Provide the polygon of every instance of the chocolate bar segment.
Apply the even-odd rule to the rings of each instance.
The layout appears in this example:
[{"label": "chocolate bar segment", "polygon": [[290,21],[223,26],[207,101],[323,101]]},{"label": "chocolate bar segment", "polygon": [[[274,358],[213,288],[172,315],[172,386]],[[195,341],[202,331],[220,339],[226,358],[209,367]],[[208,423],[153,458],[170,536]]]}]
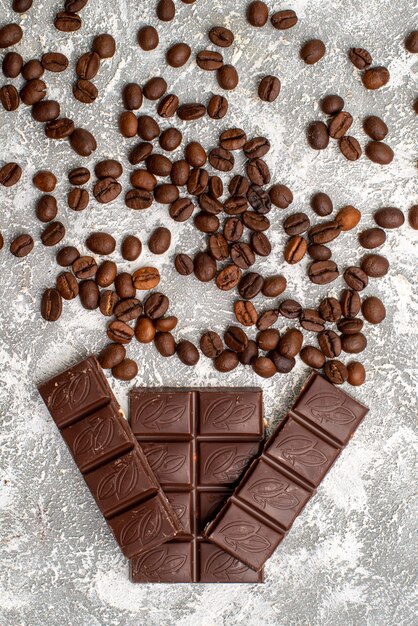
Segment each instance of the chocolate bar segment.
[{"label": "chocolate bar segment", "polygon": [[156,479],[144,454],[132,433],[99,365],[95,357],[89,357],[41,385],[39,390],[95,500],[113,533],[124,555],[128,558],[138,555],[175,537],[181,531],[181,525]]},{"label": "chocolate bar segment", "polygon": [[204,536],[227,553],[258,572],[280,543],[339,455],[368,411],[366,407],[313,372],[304,386],[298,398],[290,411],[267,442],[260,457],[254,461],[227,502],[205,529]]},{"label": "chocolate bar segment", "polygon": [[220,548],[206,541],[202,535],[204,527],[224,503],[242,474],[259,451],[264,432],[262,393],[260,389],[183,389],[156,388],[132,390],[130,398],[130,412],[131,426],[183,527],[183,532],[173,540],[131,561],[131,579],[135,582],[262,582],[262,572],[256,573]]}]

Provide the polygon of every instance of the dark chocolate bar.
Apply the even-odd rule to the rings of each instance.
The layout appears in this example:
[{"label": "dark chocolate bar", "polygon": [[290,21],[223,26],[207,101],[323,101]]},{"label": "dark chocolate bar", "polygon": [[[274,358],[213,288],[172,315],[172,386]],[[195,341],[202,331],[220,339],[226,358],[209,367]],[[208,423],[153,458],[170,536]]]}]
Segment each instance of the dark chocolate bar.
[{"label": "dark chocolate bar", "polygon": [[208,525],[204,534],[209,540],[252,569],[258,571],[272,554],[308,501],[347,443],[368,411],[366,407],[327,381],[314,371],[304,386],[295,404],[267,442],[261,455],[250,467],[232,495],[222,509]]},{"label": "dark chocolate bar", "polygon": [[183,532],[174,540],[131,561],[131,578],[135,582],[262,582],[262,572],[256,573],[223,550],[205,540],[202,536],[204,527],[226,500],[248,465],[259,452],[264,433],[262,393],[259,389],[195,389],[146,388],[132,390],[130,398],[130,419],[131,427],[182,524]]},{"label": "dark chocolate bar", "polygon": [[174,538],[182,527],[156,479],[143,452],[137,442],[109,386],[106,378],[97,360],[93,357],[89,357],[39,386],[39,391],[62,436],[124,555],[129,559]]}]

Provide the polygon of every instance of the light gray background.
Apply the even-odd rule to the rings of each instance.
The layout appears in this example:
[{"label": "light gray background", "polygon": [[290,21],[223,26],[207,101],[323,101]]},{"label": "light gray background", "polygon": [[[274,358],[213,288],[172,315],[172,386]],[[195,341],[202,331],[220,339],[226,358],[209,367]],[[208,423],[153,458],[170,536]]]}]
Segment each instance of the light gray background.
[{"label": "light gray background", "polygon": [[[152,257],[146,250],[134,267],[152,262],[162,270],[162,288],[172,300],[171,311],[180,318],[176,336],[196,339],[209,325],[220,332],[231,319],[234,295],[177,275],[171,267],[174,252],[202,249],[204,238],[188,224],[178,225],[166,218],[166,208],[157,205],[145,212],[129,211],[121,199],[108,206],[92,205],[79,215],[66,207],[67,170],[81,162],[66,144],[47,140],[24,106],[16,113],[0,112],[0,161],[17,160],[25,171],[18,186],[0,190],[0,229],[7,243],[1,254],[0,307],[0,625],[5,626],[177,626],[290,625],[329,626],[413,624],[416,551],[413,536],[414,485],[413,481],[417,375],[417,234],[407,226],[389,234],[383,250],[391,262],[390,274],[378,281],[372,279],[366,293],[382,296],[389,310],[384,325],[367,329],[369,347],[362,357],[367,369],[367,384],[350,392],[372,408],[363,425],[267,566],[264,586],[215,585],[135,586],[128,581],[128,569],[35,389],[38,382],[105,344],[105,320],[96,312],[84,312],[78,302],[67,303],[57,325],[44,323],[38,312],[41,291],[55,281],[54,250],[43,248],[39,241],[29,257],[18,261],[7,251],[11,239],[22,232],[40,233],[33,209],[38,194],[30,180],[37,168],[51,168],[60,179],[56,194],[67,231],[66,242],[80,246],[91,229],[107,229],[120,239],[128,232],[138,233],[145,243],[151,228],[168,222],[173,232],[172,247],[164,259]],[[263,273],[282,271],[288,279],[288,294],[308,306],[316,305],[325,293],[339,293],[341,278],[327,290],[304,282],[305,264],[289,268],[282,261],[282,218],[292,210],[309,210],[309,196],[319,189],[331,194],[336,209],[350,202],[363,212],[358,230],[372,224],[373,211],[382,206],[397,206],[405,210],[418,201],[416,173],[417,119],[412,110],[418,67],[418,59],[405,51],[402,41],[418,22],[413,0],[334,1],[298,0],[288,3],[268,2],[271,9],[294,8],[300,19],[296,28],[281,34],[268,25],[262,30],[249,28],[244,19],[245,2],[229,0],[198,1],[191,7],[176,0],[178,15],[171,25],[158,24],[161,44],[157,51],[145,55],[136,44],[136,29],[147,21],[156,24],[153,1],[91,2],[82,13],[83,29],[69,36],[53,29],[52,19],[61,2],[35,0],[33,9],[23,17],[10,12],[10,0],[0,0],[0,23],[17,20],[26,34],[17,48],[28,60],[48,50],[63,50],[72,61],[65,74],[48,74],[49,95],[63,103],[62,112],[94,131],[100,145],[94,157],[85,161],[92,168],[96,159],[114,156],[127,164],[126,153],[135,140],[123,140],[116,131],[121,86],[127,81],[143,82],[154,74],[163,74],[182,101],[204,99],[219,91],[214,75],[200,72],[192,59],[183,70],[167,69],[163,62],[164,49],[174,41],[188,40],[194,52],[208,45],[207,30],[218,23],[233,28],[236,44],[223,55],[237,66],[242,81],[230,97],[230,114],[220,124],[206,118],[190,125],[179,123],[187,139],[198,138],[209,148],[220,130],[231,124],[241,126],[250,134],[267,134],[273,146],[267,159],[276,182],[288,183],[295,195],[294,205],[287,212],[271,211],[274,251],[270,259],[257,262]],[[134,343],[129,352],[139,360],[138,384],[261,385],[265,392],[266,415],[271,426],[284,415],[308,373],[301,361],[290,375],[263,381],[243,367],[226,376],[218,375],[204,357],[194,370],[181,365],[176,358],[164,360],[151,348]],[[395,160],[384,169],[363,158],[355,164],[345,161],[334,144],[320,154],[307,148],[304,132],[307,121],[319,117],[318,100],[325,93],[340,93],[354,118],[353,133],[365,145],[361,124],[365,114],[380,114],[389,125],[388,142],[395,148]],[[116,57],[103,63],[96,80],[101,95],[92,107],[79,105],[71,96],[75,58],[89,47],[93,34],[110,31],[119,42]],[[389,66],[391,83],[377,93],[365,91],[358,72],[347,60],[346,51],[351,45],[368,47],[376,62]],[[307,67],[297,57],[302,40],[317,35],[326,42],[327,55],[317,66]],[[332,246],[340,269],[359,260],[361,253],[354,233],[343,234]],[[275,104],[262,104],[256,97],[256,83],[265,72],[279,75],[283,90]],[[111,381],[117,397],[126,408],[128,384]]]}]

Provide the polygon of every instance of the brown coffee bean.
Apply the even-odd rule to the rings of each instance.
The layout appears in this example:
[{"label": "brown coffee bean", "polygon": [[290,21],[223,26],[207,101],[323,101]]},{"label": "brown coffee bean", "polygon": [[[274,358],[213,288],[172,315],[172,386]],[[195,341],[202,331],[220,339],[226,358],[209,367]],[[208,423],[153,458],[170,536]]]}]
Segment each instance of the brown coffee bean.
[{"label": "brown coffee bean", "polygon": [[236,243],[231,246],[231,260],[239,267],[244,270],[248,269],[254,264],[255,260],[255,256],[253,251],[251,247],[247,244],[242,242],[243,243]]},{"label": "brown coffee bean", "polygon": [[386,235],[385,231],[380,228],[371,228],[363,231],[359,234],[359,239],[360,245],[364,248],[369,249],[373,249],[378,247],[382,245],[386,240]]},{"label": "brown coffee bean", "polygon": [[97,358],[102,368],[106,369],[110,369],[120,364],[124,359],[126,355],[126,350],[122,344],[116,343],[107,344],[99,354]]},{"label": "brown coffee bean", "polygon": [[302,347],[303,341],[303,336],[301,332],[297,329],[292,328],[286,331],[281,337],[278,344],[277,350],[280,355],[285,357],[291,359],[297,355],[300,351]]},{"label": "brown coffee bean", "polygon": [[55,188],[57,183],[57,179],[55,175],[51,172],[45,170],[41,170],[36,172],[32,179],[33,183],[40,191],[47,192],[52,192]]},{"label": "brown coffee bean", "polygon": [[59,103],[54,100],[43,100],[32,105],[31,114],[34,119],[39,122],[47,122],[55,119],[59,116],[60,112],[60,107]]},{"label": "brown coffee bean", "polygon": [[63,272],[57,277],[56,282],[56,287],[60,294],[63,299],[67,300],[71,300],[75,298],[79,294],[79,289],[77,281],[75,277],[72,273],[68,272]]},{"label": "brown coffee bean", "polygon": [[274,309],[268,309],[259,314],[256,324],[257,329],[261,331],[270,328],[277,321],[278,317],[278,310]]},{"label": "brown coffee bean", "polygon": [[100,58],[98,54],[94,51],[90,51],[80,56],[77,61],[75,69],[78,77],[82,79],[90,80],[95,77],[100,67]]},{"label": "brown coffee bean", "polygon": [[337,266],[333,261],[330,260],[326,261],[315,261],[311,263],[308,269],[308,274],[309,278],[313,283],[321,285],[326,284],[333,281],[337,278],[339,274]]},{"label": "brown coffee bean", "polygon": [[164,118],[168,118],[174,116],[179,106],[179,101],[178,97],[174,94],[168,94],[161,99],[158,105],[157,110],[158,115]]},{"label": "brown coffee bean", "polygon": [[230,350],[223,350],[214,360],[214,366],[217,371],[225,373],[231,371],[236,368],[239,363],[238,354]]},{"label": "brown coffee bean", "polygon": [[266,297],[272,298],[278,296],[285,291],[287,284],[286,278],[281,275],[274,275],[263,278],[262,294]]},{"label": "brown coffee bean", "polygon": [[54,246],[58,243],[64,238],[65,234],[65,227],[61,222],[57,221],[52,221],[45,227],[41,234],[41,240],[44,245],[49,247]]},{"label": "brown coffee bean", "polygon": [[351,335],[359,333],[362,329],[364,324],[362,320],[358,318],[342,318],[337,324],[338,331],[345,335]]},{"label": "brown coffee bean", "polygon": [[317,348],[313,346],[305,346],[300,352],[300,357],[303,362],[310,367],[317,369],[319,369],[323,367],[325,363],[325,357],[323,353]]},{"label": "brown coffee bean", "polygon": [[258,315],[254,306],[251,302],[246,301],[242,300],[237,300],[234,305],[234,310],[235,316],[238,322],[244,326],[251,326],[257,323]]},{"label": "brown coffee bean", "polygon": [[208,248],[210,253],[214,259],[218,261],[222,261],[226,260],[229,256],[229,246],[227,241],[224,236],[220,233],[215,233],[210,236],[208,242]]},{"label": "brown coffee bean", "polygon": [[195,255],[194,261],[194,273],[197,279],[202,282],[208,282],[214,278],[216,274],[217,269],[215,260],[208,253],[204,252],[200,252]]},{"label": "brown coffee bean", "polygon": [[269,378],[276,374],[277,370],[273,360],[268,357],[264,356],[259,356],[252,361],[252,367],[255,373],[261,377],[265,378]]},{"label": "brown coffee bean", "polygon": [[32,250],[34,246],[34,240],[30,235],[26,234],[22,234],[17,237],[11,242],[10,247],[10,251],[15,257],[22,258],[28,255]]},{"label": "brown coffee bean", "polygon": [[3,85],[0,89],[0,101],[4,109],[9,112],[16,110],[19,107],[20,101],[19,93],[14,85]]},{"label": "brown coffee bean", "polygon": [[262,157],[266,155],[270,149],[270,143],[267,138],[263,137],[254,137],[245,144],[243,149],[245,156],[249,159],[257,159]]},{"label": "brown coffee bean", "polygon": [[130,342],[134,334],[133,329],[127,324],[123,322],[117,320],[110,323],[107,329],[107,334],[110,340],[117,343],[126,344]]},{"label": "brown coffee bean", "polygon": [[160,354],[164,357],[169,357],[174,355],[176,351],[176,344],[173,335],[169,332],[157,332],[154,339],[154,343],[156,348]]},{"label": "brown coffee bean", "polygon": [[95,139],[93,135],[88,131],[84,129],[80,128],[75,128],[69,137],[69,141],[72,148],[75,152],[81,156],[90,156],[97,148],[97,144]]},{"label": "brown coffee bean", "polygon": [[248,202],[246,198],[242,196],[232,196],[224,201],[223,207],[224,211],[229,215],[240,215],[246,211],[248,207]]},{"label": "brown coffee bean", "polygon": [[314,309],[303,309],[300,318],[300,325],[306,330],[313,332],[320,332],[324,330],[325,322],[319,312]]},{"label": "brown coffee bean", "polygon": [[255,232],[251,234],[251,245],[253,249],[256,254],[263,257],[267,257],[271,252],[271,244],[266,235],[262,232]]},{"label": "brown coffee bean", "polygon": [[362,352],[367,346],[367,339],[363,334],[359,332],[360,333],[348,334],[350,335],[343,334],[341,337],[341,342],[342,350],[347,353],[354,353],[356,354]]},{"label": "brown coffee bean", "polygon": [[233,155],[230,151],[220,147],[210,150],[208,158],[210,163],[214,169],[225,172],[231,171],[233,169],[235,160]]},{"label": "brown coffee bean", "polygon": [[374,214],[374,219],[377,225],[382,228],[389,229],[393,229],[398,228],[404,224],[405,218],[404,214],[400,209],[393,207],[385,207],[377,210]]},{"label": "brown coffee bean", "polygon": [[38,200],[36,206],[36,215],[39,220],[45,223],[52,221],[56,216],[58,211],[57,204],[55,197],[51,195],[42,195]]},{"label": "brown coffee bean", "polygon": [[324,245],[320,244],[310,244],[307,250],[309,255],[313,260],[320,261],[325,261],[330,259],[332,255],[331,249]]},{"label": "brown coffee bean", "polygon": [[23,66],[21,71],[22,77],[26,80],[32,80],[36,78],[40,78],[44,73],[44,69],[40,62],[40,61],[33,59],[26,62]]},{"label": "brown coffee bean", "polygon": [[238,283],[241,277],[241,271],[236,265],[232,264],[225,267],[219,272],[216,278],[216,284],[219,289],[223,291],[228,291],[234,288]]},{"label": "brown coffee bean", "polygon": [[221,88],[225,90],[234,90],[238,85],[239,81],[239,77],[236,69],[233,65],[225,64],[217,70],[217,77],[218,83]]},{"label": "brown coffee bean", "polygon": [[25,84],[20,91],[20,97],[23,103],[29,106],[34,104],[42,100],[46,95],[46,91],[47,87],[44,81],[40,79],[32,79],[25,83]]},{"label": "brown coffee bean", "polygon": [[318,192],[312,196],[310,202],[311,207],[317,215],[322,216],[320,217],[326,216],[332,213],[333,209],[333,204],[331,199],[326,193],[322,192]]},{"label": "brown coffee bean", "polygon": [[41,303],[41,314],[44,320],[54,322],[58,320],[61,315],[62,311],[62,299],[60,294],[57,289],[52,288],[45,290],[42,296]]},{"label": "brown coffee bean", "polygon": [[17,163],[11,162],[6,164],[0,168],[0,184],[5,187],[10,187],[16,184],[20,179],[22,175],[22,169]]},{"label": "brown coffee bean", "polygon": [[340,226],[338,222],[334,220],[318,224],[310,229],[308,233],[309,238],[312,243],[324,244],[328,243],[332,241],[337,237],[338,237],[341,231]]},{"label": "brown coffee bean", "polygon": [[213,233],[217,231],[220,225],[218,217],[213,215],[210,215],[204,212],[199,212],[194,218],[194,224],[197,230],[206,233]]},{"label": "brown coffee bean", "polygon": [[142,91],[144,97],[150,100],[159,100],[163,96],[167,89],[167,84],[165,80],[161,77],[153,77],[144,84]]},{"label": "brown coffee bean", "polygon": [[287,186],[280,184],[276,184],[271,187],[268,193],[272,203],[277,207],[283,209],[287,208],[293,201],[293,195],[291,191]]},{"label": "brown coffee bean", "polygon": [[353,318],[357,315],[360,310],[361,304],[361,300],[359,295],[356,291],[349,289],[344,289],[341,294],[340,301],[342,313],[345,317]]},{"label": "brown coffee bean", "polygon": [[240,279],[238,289],[241,297],[245,299],[252,299],[257,296],[260,292],[263,286],[263,277],[256,272],[248,272]]},{"label": "brown coffee bean", "polygon": [[146,344],[151,343],[154,339],[156,332],[156,330],[152,320],[146,317],[139,317],[136,324],[135,329],[135,336],[138,342]]},{"label": "brown coffee bean", "polygon": [[54,25],[57,30],[64,32],[74,32],[80,29],[82,24],[81,18],[77,13],[69,11],[61,11],[56,14],[54,21]]},{"label": "brown coffee bean", "polygon": [[298,19],[296,13],[292,10],[282,10],[273,14],[271,18],[271,22],[274,28],[281,30],[286,30],[293,27],[297,24]]},{"label": "brown coffee bean", "polygon": [[384,257],[380,255],[376,254],[369,254],[362,258],[361,264],[361,268],[369,277],[376,278],[382,277],[386,275],[389,269],[389,261]]},{"label": "brown coffee bean", "polygon": [[249,188],[250,184],[247,178],[243,176],[239,175],[235,175],[230,181],[228,186],[228,190],[232,197],[245,196]]},{"label": "brown coffee bean", "polygon": [[56,260],[59,265],[63,267],[67,267],[73,264],[76,259],[80,257],[80,255],[78,251],[75,247],[71,246],[65,246],[59,250],[56,256]]},{"label": "brown coffee bean", "polygon": [[[138,119],[132,111],[125,111],[120,114],[119,119],[119,130],[122,136],[126,138],[130,138],[135,136],[138,132]],[[141,138],[144,138],[142,133],[140,133]]]},{"label": "brown coffee bean", "polygon": [[136,210],[141,210],[149,208],[152,204],[153,199],[151,193],[143,189],[132,189],[128,190],[125,196],[125,204],[130,208]]},{"label": "brown coffee bean", "polygon": [[150,172],[144,169],[134,170],[131,174],[130,181],[134,188],[144,189],[149,192],[153,191],[157,184],[157,178]]},{"label": "brown coffee bean", "polygon": [[339,148],[341,152],[347,160],[351,161],[355,161],[359,159],[362,153],[361,147],[357,139],[351,136],[346,136],[342,137],[339,141]]},{"label": "brown coffee bean", "polygon": [[208,192],[212,198],[219,199],[223,195],[224,189],[223,182],[220,177],[216,175],[212,175],[209,179],[208,186]]},{"label": "brown coffee bean", "polygon": [[107,290],[101,292],[99,303],[99,307],[100,311],[103,315],[108,317],[113,315],[115,306],[119,302],[119,298],[115,291]]},{"label": "brown coffee bean", "polygon": [[408,214],[408,220],[409,224],[414,230],[418,230],[418,205],[414,205],[409,209]]},{"label": "brown coffee bean", "polygon": [[300,51],[300,56],[303,61],[307,64],[311,65],[317,63],[325,54],[326,50],[325,45],[321,40],[317,39],[313,39],[306,42],[302,47]]},{"label": "brown coffee bean", "polygon": [[121,252],[123,259],[130,261],[135,261],[140,255],[142,251],[142,244],[140,240],[136,236],[132,235],[128,235],[123,240],[121,248]]},{"label": "brown coffee bean", "polygon": [[380,88],[384,86],[389,82],[390,76],[389,72],[387,68],[382,66],[378,66],[365,70],[361,78],[364,86],[370,90],[375,90]]},{"label": "brown coffee bean", "polygon": [[287,235],[299,235],[307,231],[310,226],[310,222],[309,218],[306,214],[302,212],[298,212],[291,215],[286,218],[283,223],[283,227]]},{"label": "brown coffee bean", "polygon": [[131,274],[127,272],[120,272],[115,278],[114,282],[115,288],[117,295],[121,298],[130,298],[135,297],[136,292],[136,288],[133,282]]},{"label": "brown coffee bean", "polygon": [[167,311],[169,306],[169,301],[167,297],[163,294],[158,292],[154,292],[145,300],[144,305],[144,312],[146,316],[154,320],[158,319],[163,317]]},{"label": "brown coffee bean", "polygon": [[185,43],[176,43],[169,48],[166,52],[166,60],[168,64],[172,67],[177,68],[181,67],[186,64],[190,57],[191,53],[191,49],[189,45]]},{"label": "brown coffee bean", "polygon": [[301,261],[305,255],[307,250],[307,242],[303,237],[296,235],[289,239],[284,250],[284,257],[286,262],[290,264],[295,264]]},{"label": "brown coffee bean", "polygon": [[221,26],[216,26],[210,29],[208,34],[209,38],[213,44],[218,46],[224,48],[230,47],[234,41],[234,36],[231,30]]},{"label": "brown coffee bean", "polygon": [[338,95],[331,94],[326,96],[322,99],[320,104],[322,111],[326,114],[330,115],[334,115],[340,112],[344,107],[344,102],[343,98]]},{"label": "brown coffee bean", "polygon": [[286,299],[280,303],[279,308],[279,313],[283,316],[288,319],[295,319],[299,318],[302,312],[302,308],[299,302],[292,299]]},{"label": "brown coffee bean", "polygon": [[224,131],[220,134],[219,141],[220,146],[225,150],[237,150],[243,148],[247,141],[247,137],[245,131],[240,128],[231,128]]},{"label": "brown coffee bean", "polygon": [[246,14],[247,20],[252,26],[257,27],[263,27],[266,23],[268,19],[269,14],[267,5],[263,1],[259,0],[254,0],[248,5]]},{"label": "brown coffee bean", "polygon": [[404,42],[406,50],[411,53],[417,53],[418,51],[418,30],[414,30],[409,33]]},{"label": "brown coffee bean", "polygon": [[346,367],[343,363],[338,360],[331,360],[326,362],[324,368],[324,372],[326,376],[330,382],[336,385],[343,384],[348,378],[348,371]]},{"label": "brown coffee bean", "polygon": [[179,359],[184,364],[188,366],[195,366],[199,360],[200,356],[198,351],[194,344],[187,340],[181,340],[177,345],[176,351]]},{"label": "brown coffee bean", "polygon": [[152,289],[158,285],[160,281],[160,274],[158,269],[150,267],[143,267],[136,270],[133,274],[133,284],[137,290],[147,290]]},{"label": "brown coffee bean", "polygon": [[225,238],[228,242],[234,243],[239,242],[241,238],[243,233],[243,227],[242,223],[238,217],[229,217],[224,223],[223,230],[223,234]]},{"label": "brown coffee bean", "polygon": [[341,341],[339,336],[334,331],[330,330],[326,330],[318,334],[318,342],[323,353],[327,357],[332,359],[339,356],[341,353]]},{"label": "brown coffee bean", "polygon": [[351,205],[347,205],[340,209],[335,218],[335,220],[338,224],[341,231],[348,231],[354,228],[359,222],[361,218],[361,212],[357,209]]},{"label": "brown coffee bean", "polygon": [[179,106],[177,110],[177,115],[181,120],[186,121],[191,121],[199,119],[203,117],[206,113],[206,108],[203,104],[199,103],[186,103]]},{"label": "brown coffee bean", "polygon": [[366,376],[365,367],[359,362],[353,361],[348,364],[347,368],[348,374],[348,383],[353,386],[359,386],[364,384]]},{"label": "brown coffee bean", "polygon": [[94,258],[90,256],[79,256],[73,261],[72,266],[72,270],[74,274],[79,280],[84,279],[91,278],[95,276],[97,271],[97,264]]},{"label": "brown coffee bean", "polygon": [[277,77],[270,75],[266,75],[260,82],[258,86],[258,95],[261,100],[267,102],[272,102],[276,100],[279,95],[281,87],[281,82]]},{"label": "brown coffee bean", "polygon": [[162,132],[159,138],[159,143],[162,149],[168,151],[172,151],[176,149],[181,143],[182,139],[182,133],[177,129],[173,127],[167,129]]},{"label": "brown coffee bean", "polygon": [[322,150],[326,149],[329,143],[329,136],[328,129],[325,123],[321,121],[314,121],[309,124],[307,131],[307,140],[311,148],[318,150]]},{"label": "brown coffee bean", "polygon": [[349,266],[345,271],[343,275],[344,279],[348,286],[352,289],[356,291],[360,291],[364,289],[368,284],[368,278],[366,273],[359,267],[353,266]]},{"label": "brown coffee bean", "polygon": [[207,331],[200,337],[200,348],[204,355],[209,358],[215,358],[221,354],[223,350],[223,343],[221,338],[216,332],[212,331]]},{"label": "brown coffee bean", "polygon": [[3,49],[16,45],[21,40],[23,36],[23,32],[21,28],[18,24],[14,23],[9,23],[0,28],[0,48]]},{"label": "brown coffee bean", "polygon": [[105,33],[95,36],[92,45],[92,50],[98,54],[101,59],[105,59],[113,57],[116,51],[116,43],[112,35]]},{"label": "brown coffee bean", "polygon": [[103,232],[92,232],[86,240],[86,245],[89,250],[96,254],[107,255],[113,253],[116,247],[116,242],[113,236],[107,233]]},{"label": "brown coffee bean", "polygon": [[265,351],[274,350],[277,346],[278,342],[280,338],[280,333],[277,329],[267,328],[269,329],[262,330],[257,333],[256,340],[257,344],[260,349]]},{"label": "brown coffee bean", "polygon": [[89,195],[86,189],[73,188],[69,192],[67,198],[68,205],[72,210],[77,211],[82,211],[88,206],[89,202]]},{"label": "brown coffee bean", "polygon": [[382,141],[386,136],[388,132],[388,128],[384,121],[378,117],[373,115],[365,118],[363,124],[363,128],[367,135],[372,139],[378,141]]},{"label": "brown coffee bean", "polygon": [[108,178],[115,179],[119,178],[123,172],[123,168],[120,162],[116,160],[112,159],[107,159],[96,163],[94,170],[96,176],[100,179],[104,179]]},{"label": "brown coffee bean", "polygon": [[173,0],[159,0],[157,4],[156,11],[157,17],[162,21],[171,21],[175,16],[175,6]]},{"label": "brown coffee bean", "polygon": [[339,139],[345,135],[351,126],[353,121],[351,114],[345,111],[339,111],[331,120],[329,124],[328,130],[330,137],[335,139]]},{"label": "brown coffee bean", "polygon": [[166,156],[159,154],[152,154],[147,158],[146,163],[147,169],[156,176],[165,177],[170,176],[172,166],[172,162]]},{"label": "brown coffee bean", "polygon": [[289,373],[294,367],[296,363],[295,359],[293,357],[289,358],[282,355],[277,350],[269,351],[269,357],[273,362],[275,366],[278,373]]},{"label": "brown coffee bean", "polygon": [[251,185],[247,192],[246,197],[252,208],[258,213],[263,214],[267,214],[271,209],[271,202],[270,197],[266,191],[259,185],[251,184]]},{"label": "brown coffee bean", "polygon": [[154,197],[155,201],[161,204],[171,204],[179,199],[179,192],[178,188],[174,185],[169,183],[164,183],[155,187],[154,192]]},{"label": "brown coffee bean", "polygon": [[114,281],[116,277],[117,273],[117,267],[114,262],[109,260],[104,260],[97,269],[95,276],[96,283],[101,287],[109,287]]},{"label": "brown coffee bean", "polygon": [[199,196],[198,201],[199,207],[204,211],[212,215],[216,215],[220,213],[223,209],[223,205],[217,200],[211,196],[207,193],[204,193]]},{"label": "brown coffee bean", "polygon": [[260,159],[253,159],[248,162],[246,166],[246,172],[248,177],[253,184],[261,186],[270,183],[270,174],[269,169],[267,165],[264,160]]},{"label": "brown coffee bean", "polygon": [[238,353],[242,351],[247,347],[248,343],[248,338],[245,332],[240,328],[236,326],[229,326],[226,330],[224,334],[224,340],[227,347],[233,351]]},{"label": "brown coffee bean", "polygon": [[10,78],[14,78],[18,77],[21,72],[23,65],[23,59],[21,55],[16,52],[12,51],[5,54],[3,59],[2,66],[2,70],[5,77]]},{"label": "brown coffee bean", "polygon": [[135,146],[130,152],[128,156],[128,160],[132,165],[136,165],[144,161],[149,157],[152,152],[153,147],[151,143],[147,142],[141,142]]},{"label": "brown coffee bean", "polygon": [[357,69],[362,70],[370,66],[372,62],[372,58],[369,52],[362,48],[350,48],[348,55],[350,60]]},{"label": "brown coffee bean", "polygon": [[168,316],[158,319],[154,320],[154,325],[156,330],[162,332],[168,332],[173,330],[177,325],[178,321],[177,317],[173,316]]},{"label": "brown coffee bean", "polygon": [[335,323],[339,321],[341,317],[342,313],[341,306],[337,299],[332,297],[327,297],[322,300],[319,306],[319,312],[322,318],[326,321]]},{"label": "brown coffee bean", "polygon": [[74,123],[71,119],[67,118],[59,118],[46,123],[44,128],[45,134],[48,138],[58,140],[64,139],[70,136],[74,132],[75,128]]},{"label": "brown coffee bean", "polygon": [[170,206],[169,213],[171,218],[177,222],[181,222],[185,221],[190,218],[193,212],[195,207],[191,200],[187,198],[179,198]]},{"label": "brown coffee bean", "polygon": [[79,295],[80,301],[83,307],[88,310],[94,310],[99,307],[100,293],[97,285],[95,281],[91,279],[87,280],[79,282]]},{"label": "brown coffee bean", "polygon": [[158,46],[159,40],[158,32],[154,27],[150,26],[143,26],[138,32],[137,39],[140,46],[144,51],[148,51],[153,50]]},{"label": "brown coffee bean", "polygon": [[[266,216],[257,213],[253,211],[246,211],[242,217],[243,224],[249,229],[253,231],[259,232],[263,231],[268,230],[270,226],[270,222]],[[252,244],[254,248],[254,244],[252,240]],[[257,253],[259,251],[255,250]]]},{"label": "brown coffee bean", "polygon": [[138,372],[138,367],[137,363],[133,360],[129,358],[126,358],[116,365],[112,367],[111,371],[113,376],[117,379],[124,381],[130,381],[137,376]]},{"label": "brown coffee bean", "polygon": [[56,73],[61,72],[67,69],[69,63],[68,59],[64,54],[57,52],[51,52],[47,53],[44,53],[41,58],[41,63],[45,70]]}]

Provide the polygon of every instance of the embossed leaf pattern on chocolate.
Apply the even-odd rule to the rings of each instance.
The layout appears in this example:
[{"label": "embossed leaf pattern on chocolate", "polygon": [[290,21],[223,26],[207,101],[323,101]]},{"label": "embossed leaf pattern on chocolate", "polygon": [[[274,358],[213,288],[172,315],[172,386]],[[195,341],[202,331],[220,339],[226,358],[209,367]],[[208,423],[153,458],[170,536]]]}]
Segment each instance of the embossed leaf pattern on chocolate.
[{"label": "embossed leaf pattern on chocolate", "polygon": [[252,499],[264,509],[267,505],[280,510],[294,509],[299,503],[299,499],[286,491],[289,486],[288,482],[272,478],[274,479],[261,479],[249,486],[248,490],[251,495]]},{"label": "embossed leaf pattern on chocolate", "polygon": [[248,552],[259,553],[268,550],[271,545],[268,539],[263,536],[259,533],[261,527],[259,524],[255,523],[235,521],[227,524],[218,531],[224,535],[225,542],[235,550],[242,550]]},{"label": "embossed leaf pattern on chocolate", "polygon": [[80,432],[75,439],[73,445],[73,451],[75,455],[94,453],[107,447],[112,441],[114,434],[114,420],[111,418],[104,418],[98,417],[88,423],[87,427]]},{"label": "embossed leaf pattern on chocolate", "polygon": [[177,504],[172,502],[169,497],[168,498],[173,509],[178,519],[181,520],[183,517],[186,511],[186,506],[181,504]]},{"label": "embossed leaf pattern on chocolate", "polygon": [[313,441],[307,437],[297,436],[291,436],[277,443],[276,447],[280,449],[283,457],[293,465],[297,462],[308,467],[316,467],[322,465],[328,461],[327,457],[320,450],[314,449],[318,441]]},{"label": "embossed leaf pattern on chocolate", "polygon": [[132,543],[139,541],[143,546],[151,542],[160,532],[162,525],[162,518],[160,510],[154,506],[143,511],[143,513],[139,520],[136,518],[127,523],[120,534],[120,542],[121,546],[125,547]]},{"label": "embossed leaf pattern on chocolate", "polygon": [[182,468],[186,461],[186,457],[183,455],[179,455],[169,454],[167,446],[161,445],[145,451],[148,461],[152,469],[160,474],[172,474]]},{"label": "embossed leaf pattern on chocolate", "polygon": [[344,399],[332,394],[317,394],[308,400],[306,404],[313,417],[317,418],[320,421],[328,421],[343,425],[351,422],[356,419],[356,416],[350,408],[343,406],[344,402]]},{"label": "embossed leaf pattern on chocolate", "polygon": [[97,488],[97,496],[100,500],[104,500],[114,496],[120,500],[128,496],[135,487],[138,480],[138,468],[135,463],[123,462],[119,462],[115,468],[104,477],[101,480]]},{"label": "embossed leaf pattern on chocolate", "polygon": [[237,455],[237,447],[224,447],[214,451],[207,459],[204,466],[204,471],[205,475],[214,477],[223,480],[236,480],[249,461],[251,457],[250,455]]},{"label": "embossed leaf pattern on chocolate", "polygon": [[48,400],[47,404],[49,409],[58,410],[67,404],[71,407],[75,407],[81,405],[89,394],[90,388],[90,379],[87,371],[81,371],[76,373],[67,380],[57,385]]},{"label": "embossed leaf pattern on chocolate", "polygon": [[205,424],[211,424],[219,429],[229,429],[230,425],[237,424],[243,424],[251,418],[255,411],[255,406],[251,404],[238,404],[236,396],[228,396],[212,403],[210,407],[206,412],[203,419]]},{"label": "embossed leaf pattern on chocolate", "polygon": [[221,550],[217,550],[206,562],[204,572],[221,581],[234,580],[244,574],[248,571],[248,567],[232,556]]},{"label": "embossed leaf pattern on chocolate", "polygon": [[187,555],[170,555],[166,547],[154,550],[149,552],[142,558],[136,562],[136,571],[141,574],[150,581],[158,582],[164,580],[164,576],[173,575],[182,569],[187,560]]},{"label": "embossed leaf pattern on chocolate", "polygon": [[186,409],[185,405],[177,405],[167,397],[157,397],[143,402],[136,414],[136,421],[143,426],[152,430],[161,430],[163,427],[176,422],[181,419]]}]

